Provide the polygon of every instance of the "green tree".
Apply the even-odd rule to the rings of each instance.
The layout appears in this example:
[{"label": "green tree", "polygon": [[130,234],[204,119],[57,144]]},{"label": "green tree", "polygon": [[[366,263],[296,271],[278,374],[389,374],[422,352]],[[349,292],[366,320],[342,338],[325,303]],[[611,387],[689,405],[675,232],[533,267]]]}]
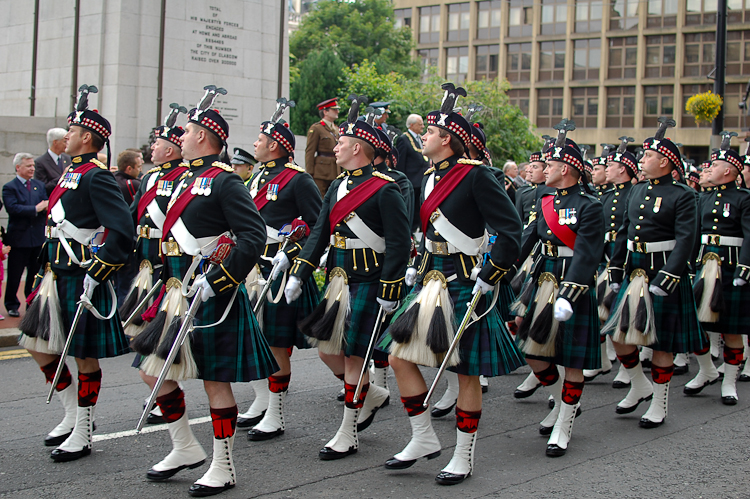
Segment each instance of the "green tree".
[{"label": "green tree", "polygon": [[418,76],[418,64],[410,58],[413,45],[412,36],[410,27],[395,28],[392,0],[320,0],[315,5],[312,11],[303,18],[297,31],[290,36],[290,52],[300,61],[304,61],[312,54],[327,48],[333,48],[345,65],[351,67],[367,59],[373,62],[381,74],[393,71],[412,77]]},{"label": "green tree", "polygon": [[309,127],[315,122],[320,120],[316,105],[325,100],[337,96],[344,81],[344,73],[345,65],[332,48],[326,48],[321,51],[312,53],[303,61],[298,66],[299,73],[290,86],[290,98],[295,101],[295,107],[290,110],[290,125],[293,132],[298,135],[306,135]]}]

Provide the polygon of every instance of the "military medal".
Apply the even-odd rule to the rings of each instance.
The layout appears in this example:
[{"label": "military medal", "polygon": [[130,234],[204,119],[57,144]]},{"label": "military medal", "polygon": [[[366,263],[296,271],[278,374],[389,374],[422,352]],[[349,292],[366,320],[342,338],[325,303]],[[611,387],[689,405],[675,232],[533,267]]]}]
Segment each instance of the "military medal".
[{"label": "military medal", "polygon": [[174,182],[166,180],[158,180],[156,194],[160,196],[171,196],[173,188]]},{"label": "military medal", "polygon": [[730,216],[730,203],[725,203],[723,207],[723,215],[726,219],[727,218]]},{"label": "military medal", "polygon": [[204,181],[205,185],[203,192],[204,196],[210,196],[212,190],[211,186],[213,181],[213,178],[204,178],[205,182]]},{"label": "military medal", "polygon": [[558,212],[559,217],[558,224],[561,225],[567,225],[568,223],[568,209],[563,209]]},{"label": "military medal", "polygon": [[657,197],[654,204],[653,211],[654,213],[658,213],[660,211],[660,207],[662,202],[662,197]]},{"label": "military medal", "polygon": [[278,198],[279,184],[269,184],[268,188],[266,192],[266,198],[267,200],[276,201]]},{"label": "military medal", "polygon": [[575,208],[570,208],[569,211],[569,219],[568,217],[569,224],[576,224],[577,222],[577,218]]}]

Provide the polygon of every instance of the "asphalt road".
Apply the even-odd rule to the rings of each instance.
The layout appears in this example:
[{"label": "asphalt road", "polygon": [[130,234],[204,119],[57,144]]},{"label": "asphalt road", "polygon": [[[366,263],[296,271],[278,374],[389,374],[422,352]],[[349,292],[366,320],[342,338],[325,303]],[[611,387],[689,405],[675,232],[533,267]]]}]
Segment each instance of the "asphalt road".
[{"label": "asphalt road", "polygon": [[[750,383],[739,383],[740,404],[726,407],[720,403],[718,383],[692,399],[682,395],[682,387],[698,369],[694,360],[690,373],[673,379],[668,420],[660,429],[644,430],[637,423],[647,406],[628,416],[615,416],[614,407],[626,393],[610,388],[614,372],[586,386],[582,400],[583,414],[577,419],[567,456],[553,459],[545,457],[546,438],[537,434],[538,423],[547,415],[547,396],[542,391],[523,401],[513,399],[513,388],[525,378],[528,367],[505,377],[491,379],[480,422],[474,475],[461,485],[446,488],[435,484],[434,477],[450,459],[455,441],[455,419],[451,416],[433,422],[444,449],[441,457],[431,461],[421,461],[405,472],[389,472],[382,467],[385,460],[402,449],[409,439],[409,423],[400,403],[394,377],[390,376],[391,404],[379,412],[373,425],[360,435],[360,452],[343,460],[322,462],[316,452],[332,437],[339,425],[343,406],[333,398],[341,386],[317,358],[316,351],[294,352],[292,381],[287,402],[286,434],[268,442],[250,442],[239,432],[233,449],[238,478],[237,488],[218,496],[224,498],[346,497],[351,498],[493,497],[612,498],[750,498],[750,437],[749,424]],[[130,365],[133,355],[103,361],[103,386],[96,412],[97,429],[93,455],[71,463],[53,463],[42,441],[63,416],[58,400],[46,406],[44,378],[31,358],[9,358],[9,349],[0,350],[1,395],[0,400],[0,497],[28,498],[51,497],[165,498],[187,497],[187,489],[208,467],[180,472],[173,480],[160,483],[148,482],[144,473],[170,451],[169,436],[164,429],[137,436],[132,434],[148,391]],[[185,383],[190,419],[207,420],[207,399],[198,380]],[[192,428],[210,455],[212,432],[209,422],[197,422]],[[253,397],[249,385],[235,385],[235,394],[243,412]]]}]

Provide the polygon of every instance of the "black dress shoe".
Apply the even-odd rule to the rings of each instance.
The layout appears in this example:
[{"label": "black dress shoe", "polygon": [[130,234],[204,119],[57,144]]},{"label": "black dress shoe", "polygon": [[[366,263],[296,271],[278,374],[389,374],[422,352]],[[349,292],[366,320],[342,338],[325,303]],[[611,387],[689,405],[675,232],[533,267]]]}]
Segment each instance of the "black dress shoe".
[{"label": "black dress shoe", "polygon": [[712,385],[716,383],[722,379],[720,375],[714,381],[708,380],[702,385],[697,387],[687,387],[686,384],[683,388],[683,393],[690,396],[699,394],[706,386]]},{"label": "black dress shoe", "polygon": [[249,430],[247,437],[249,441],[263,441],[271,439],[284,434],[284,430],[280,428],[272,432],[265,432],[253,429]]},{"label": "black dress shoe", "polygon": [[689,372],[689,366],[690,365],[686,364],[683,366],[679,366],[675,365],[674,368],[673,375],[681,375],[685,374]]},{"label": "black dress shoe", "polygon": [[744,374],[740,374],[738,378],[738,381],[743,382],[750,382],[750,375]]},{"label": "black dress shoe", "polygon": [[346,451],[340,452],[336,451],[329,447],[325,447],[319,451],[319,458],[322,460],[335,460],[344,458],[357,452],[357,449],[352,446]]},{"label": "black dress shoe", "polygon": [[152,414],[154,413],[149,413],[147,417],[146,424],[162,424],[166,422],[163,417],[163,416]]},{"label": "black dress shoe", "polygon": [[91,454],[91,447],[84,447],[82,450],[78,451],[71,452],[58,449],[53,450],[51,454],[51,458],[56,462],[64,462],[73,461],[89,455]]},{"label": "black dress shoe", "polygon": [[516,389],[514,392],[514,398],[518,398],[520,399],[529,397],[535,393],[542,385],[541,383],[538,383],[535,387],[530,390],[522,390]]},{"label": "black dress shoe", "polygon": [[251,418],[247,418],[239,417],[237,421],[236,428],[250,428],[256,425],[261,421],[264,416],[266,411],[262,411],[261,415]]},{"label": "black dress shoe", "polygon": [[[402,461],[397,459],[394,457],[386,461],[385,465],[384,465],[386,469],[397,470],[407,469],[416,463],[416,459],[412,460]],[[428,460],[430,460],[438,457],[441,455],[441,451],[439,450],[435,452],[424,456]]]},{"label": "black dress shoe", "polygon": [[628,407],[624,407],[618,406],[616,408],[616,414],[628,414],[633,412],[638,408],[639,404],[645,401],[649,401],[653,398],[653,394],[646,397],[640,398],[637,403],[632,406]]},{"label": "black dress shoe", "polygon": [[215,495],[232,488],[236,485],[234,484],[228,483],[221,487],[211,487],[203,485],[193,484],[189,489],[189,495],[193,497],[205,497]]},{"label": "black dress shoe", "polygon": [[54,437],[47,436],[44,441],[44,445],[49,447],[50,446],[55,446],[55,447],[60,445],[72,434],[72,430],[66,434]]},{"label": "black dress shoe", "polygon": [[201,466],[205,463],[205,459],[194,464],[181,466],[169,470],[159,471],[151,469],[147,472],[147,479],[154,481],[161,481],[166,480],[170,478],[180,471],[187,469],[193,469]]},{"label": "black dress shoe", "polygon": [[546,454],[549,457],[559,457],[565,455],[566,451],[566,449],[564,449],[555,444],[547,445]]},{"label": "black dress shoe", "polygon": [[339,392],[336,397],[336,400],[340,402],[344,402],[345,400],[345,392],[341,391],[343,392]]},{"label": "black dress shoe", "polygon": [[586,382],[590,382],[594,380],[597,377],[601,375],[605,375],[610,373],[611,369],[605,371],[601,371],[601,370],[592,376],[584,376],[584,381]]},{"label": "black dress shoe", "polygon": [[654,422],[650,420],[644,419],[646,418],[641,418],[639,422],[639,426],[642,428],[649,429],[657,428],[663,424],[664,420],[663,420],[659,422]]},{"label": "black dress shoe", "polygon": [[12,317],[16,317],[16,318],[20,316],[18,310],[14,309],[10,310],[8,310],[8,316]]},{"label": "black dress shoe", "polygon": [[441,472],[436,476],[435,480],[438,484],[443,485],[454,485],[462,483],[470,474],[466,475],[460,474],[455,474],[447,472]]},{"label": "black dress shoe", "polygon": [[481,390],[483,394],[487,393],[489,388],[488,385],[482,385]]},{"label": "black dress shoe", "polygon": [[548,407],[549,409],[553,409],[555,406],[555,402],[554,398],[549,398],[548,401]]},{"label": "black dress shoe", "polygon": [[431,417],[436,418],[444,417],[452,411],[456,405],[455,401],[450,407],[443,409],[433,408],[431,411]]},{"label": "black dress shoe", "polygon": [[614,380],[612,384],[612,387],[616,389],[626,388],[630,388],[630,383],[628,383],[618,380]]},{"label": "black dress shoe", "polygon": [[[539,430],[540,435],[547,436],[551,435],[551,434],[553,430],[554,426],[548,427],[540,425]],[[580,416],[582,411],[581,412],[581,407],[579,406],[576,412],[575,418],[576,416],[576,418]]]},{"label": "black dress shoe", "polygon": [[731,396],[723,396],[722,398],[721,396],[722,403],[725,405],[736,405],[738,401],[737,397]]}]

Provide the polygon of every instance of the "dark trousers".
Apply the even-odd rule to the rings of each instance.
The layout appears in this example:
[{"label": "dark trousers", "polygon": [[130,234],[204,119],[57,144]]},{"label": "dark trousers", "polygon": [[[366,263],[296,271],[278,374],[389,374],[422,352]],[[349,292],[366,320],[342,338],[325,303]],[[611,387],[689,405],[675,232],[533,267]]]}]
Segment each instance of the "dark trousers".
[{"label": "dark trousers", "polygon": [[4,302],[6,310],[18,310],[20,305],[17,295],[19,285],[24,269],[26,269],[27,275],[24,290],[25,297],[31,293],[35,276],[39,268],[38,257],[42,247],[20,247],[12,246],[8,256],[7,275],[6,291]]}]

